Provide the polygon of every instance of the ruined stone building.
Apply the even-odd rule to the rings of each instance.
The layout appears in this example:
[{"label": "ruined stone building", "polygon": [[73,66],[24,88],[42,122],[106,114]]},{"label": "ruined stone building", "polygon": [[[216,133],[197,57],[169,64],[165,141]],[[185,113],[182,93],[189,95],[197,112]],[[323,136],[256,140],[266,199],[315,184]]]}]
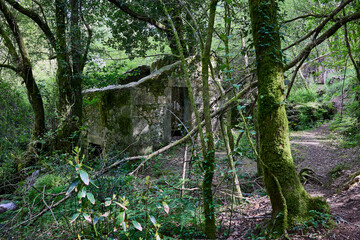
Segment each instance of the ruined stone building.
[{"label": "ruined stone building", "polygon": [[[85,122],[86,127],[84,134],[87,144],[107,152],[114,150],[118,150],[131,153],[131,155],[148,153],[169,143],[173,135],[182,135],[183,131],[191,126],[192,113],[187,91],[185,80],[182,78],[180,62],[173,62],[163,59],[153,63],[151,67],[147,66],[141,66],[128,72],[123,75],[122,85],[113,85],[98,89],[90,89],[83,92],[85,102],[84,106]],[[189,68],[192,74],[191,80],[196,99],[197,104],[200,105],[202,100],[199,81],[201,82],[199,75],[199,61],[194,57],[189,60]]]}]

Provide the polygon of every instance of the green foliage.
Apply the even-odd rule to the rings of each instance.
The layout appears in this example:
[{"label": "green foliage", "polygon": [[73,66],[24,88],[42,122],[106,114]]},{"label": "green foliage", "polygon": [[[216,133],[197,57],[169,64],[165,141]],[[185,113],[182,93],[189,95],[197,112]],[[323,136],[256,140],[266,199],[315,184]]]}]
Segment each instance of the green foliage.
[{"label": "green foliage", "polygon": [[301,223],[293,227],[294,232],[295,231],[307,231],[324,228],[329,228],[333,225],[333,221],[331,215],[327,213],[323,213],[315,210],[310,210],[309,213],[309,218]]},{"label": "green foliage", "polygon": [[316,87],[315,85],[311,85],[309,89],[303,88],[304,87],[299,87],[295,89],[292,90],[288,100],[290,102],[298,103],[303,103],[314,102],[317,100],[318,96],[317,92],[316,91]]},{"label": "green foliage", "polygon": [[110,85],[114,85],[119,84],[119,75],[120,75],[127,69],[125,64],[122,62],[113,62],[108,64],[104,63],[96,63],[95,61],[91,61],[87,66],[84,79],[84,88],[99,88],[104,87]]},{"label": "green foliage", "polygon": [[[359,88],[356,77],[351,76],[345,80],[344,86],[345,86],[344,90],[343,103],[342,101],[343,106],[343,110],[338,112],[335,117],[335,121],[331,122],[330,129],[339,133],[340,133],[343,139],[343,143],[344,147],[352,147],[358,145],[360,141],[360,134],[358,130],[360,125],[359,126],[360,112],[360,102],[357,98],[359,93]],[[340,100],[341,102],[341,96],[339,96]],[[341,86],[337,86],[338,89]]]},{"label": "green foliage", "polygon": [[329,173],[332,179],[334,179],[340,176],[341,176],[342,171],[346,169],[348,167],[345,164],[341,163],[338,164],[329,171]]},{"label": "green foliage", "polygon": [[57,194],[65,190],[64,184],[66,183],[66,178],[63,177],[58,175],[52,174],[48,174],[41,177],[35,182],[34,186],[30,189],[28,193],[29,201],[34,201],[37,197],[37,201],[41,201],[41,197],[43,192],[47,194]]},{"label": "green foliage", "polygon": [[4,161],[6,158],[10,157],[10,153],[16,153],[25,150],[29,141],[31,137],[32,123],[33,118],[31,108],[26,98],[26,93],[16,87],[14,83],[5,82],[0,77],[0,163]]}]

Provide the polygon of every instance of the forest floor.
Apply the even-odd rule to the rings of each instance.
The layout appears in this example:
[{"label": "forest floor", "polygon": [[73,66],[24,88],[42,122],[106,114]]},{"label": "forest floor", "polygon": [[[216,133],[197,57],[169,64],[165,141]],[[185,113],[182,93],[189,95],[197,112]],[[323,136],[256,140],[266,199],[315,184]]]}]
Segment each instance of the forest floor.
[{"label": "forest floor", "polygon": [[[313,196],[321,196],[327,199],[331,209],[331,217],[322,215],[323,218],[334,219],[336,225],[330,229],[324,228],[315,231],[312,226],[313,225],[324,223],[318,220],[313,220],[298,228],[290,234],[290,239],[345,239],[356,240],[360,239],[360,176],[354,178],[351,184],[346,184],[349,180],[351,175],[360,171],[360,148],[344,148],[341,137],[329,130],[329,124],[324,125],[312,130],[291,132],[291,143],[294,160],[297,167],[298,171],[305,168],[311,168],[315,173],[314,177],[304,181],[306,190]],[[270,217],[271,209],[270,201],[267,196],[254,196],[248,199],[248,203],[244,206],[234,208],[239,214],[233,214],[232,220],[226,223],[232,225],[230,236],[222,239],[234,240],[232,239],[261,239],[252,231],[257,225],[261,224],[263,220]]]}]

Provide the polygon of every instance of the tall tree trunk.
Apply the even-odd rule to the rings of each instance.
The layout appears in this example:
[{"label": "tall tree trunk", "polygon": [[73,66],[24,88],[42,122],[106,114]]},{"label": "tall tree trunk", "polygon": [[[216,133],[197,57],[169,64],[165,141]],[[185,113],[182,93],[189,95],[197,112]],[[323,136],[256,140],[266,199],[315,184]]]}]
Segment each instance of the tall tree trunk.
[{"label": "tall tree trunk", "polygon": [[[172,15],[172,20],[178,35],[183,51],[184,56],[187,57],[189,56],[189,52],[187,49],[187,45],[185,42],[184,38],[184,34],[181,5],[179,4],[178,0],[170,0],[168,4],[172,5],[171,6],[168,11],[170,15],[171,17]],[[176,37],[173,31],[166,31],[166,35],[169,42],[169,46],[173,54],[179,56],[179,50],[177,46]]]},{"label": "tall tree trunk", "polygon": [[33,74],[31,65],[25,65],[24,67],[24,71],[23,78],[27,89],[27,93],[29,101],[32,107],[34,114],[34,120],[33,135],[35,139],[34,140],[38,139],[44,135],[45,131],[45,118],[44,107],[41,94],[39,89],[35,81]]},{"label": "tall tree trunk", "polygon": [[34,78],[30,58],[25,43],[16,20],[15,16],[9,10],[3,0],[0,0],[0,11],[2,11],[7,22],[12,32],[18,47],[21,57],[16,53],[16,49],[9,38],[4,29],[0,25],[0,36],[4,37],[5,44],[9,50],[11,56],[16,63],[17,67],[17,73],[23,78],[27,91],[27,95],[32,108],[34,113],[34,121],[33,134],[34,140],[38,139],[44,135],[45,131],[45,119],[44,108],[41,94]]},{"label": "tall tree trunk", "polygon": [[82,73],[83,70],[82,67],[83,58],[82,60],[83,45],[81,41],[81,32],[79,22],[80,24],[80,0],[71,0],[70,3],[71,14],[70,31],[71,55],[72,55],[72,77],[71,81],[72,93],[72,100],[74,105],[73,108],[73,114],[72,119],[74,126],[72,130],[74,131],[78,130],[82,122],[82,78],[83,80]]},{"label": "tall tree trunk", "polygon": [[[205,233],[208,239],[216,239],[216,233],[215,216],[213,203],[212,184],[214,169],[215,152],[211,126],[209,94],[208,79],[209,74],[208,69],[211,44],[215,13],[217,0],[212,0],[210,9],[209,26],[207,42],[207,46],[202,52],[202,63],[203,93],[204,112],[207,137],[207,140],[213,142],[206,145],[199,113],[197,109],[191,84],[187,67],[187,63],[185,58],[183,49],[180,38],[177,32],[176,27],[169,14],[166,7],[163,2],[165,12],[172,27],[181,61],[191,104],[195,115],[197,127],[199,132],[203,156],[204,160],[203,161],[204,175],[202,191],[203,191],[203,201],[205,220]],[[204,53],[206,49],[207,59]],[[208,150],[212,148],[212,152]],[[209,116],[205,115],[209,113]],[[205,92],[207,88],[207,93]]]},{"label": "tall tree trunk", "polygon": [[[81,67],[82,63],[81,50],[81,43],[79,21],[79,1],[73,0],[70,1],[70,40],[71,44],[69,50],[68,47],[66,32],[66,28],[67,2],[64,0],[55,0],[56,16],[56,27],[57,59],[58,66],[57,73],[57,81],[59,92],[59,112],[61,116],[58,133],[56,137],[55,148],[67,152],[71,152],[73,145],[77,143],[78,137],[77,130],[78,132],[82,119],[82,96],[81,92],[82,76],[82,71]],[[69,56],[68,50],[71,51]]]},{"label": "tall tree trunk", "polygon": [[279,30],[277,16],[278,2],[275,0],[249,0],[253,36],[255,45],[258,83],[258,118],[260,149],[260,156],[263,166],[263,170],[266,189],[270,197],[273,211],[272,216],[274,224],[274,231],[281,235],[285,233],[288,228],[294,221],[308,216],[308,211],[312,209],[321,211],[328,208],[327,204],[321,199],[312,199],[305,190],[301,184],[296,171],[291,154],[289,137],[288,122],[285,110],[285,105],[283,68]]}]

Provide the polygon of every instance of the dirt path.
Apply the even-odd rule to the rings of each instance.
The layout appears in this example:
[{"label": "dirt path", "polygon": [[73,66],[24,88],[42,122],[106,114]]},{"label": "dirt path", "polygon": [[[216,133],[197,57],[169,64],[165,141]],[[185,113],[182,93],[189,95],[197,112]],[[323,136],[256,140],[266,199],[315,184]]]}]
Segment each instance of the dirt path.
[{"label": "dirt path", "polygon": [[335,229],[326,239],[360,239],[360,186],[359,182],[352,185],[347,189],[344,189],[343,184],[348,180],[350,175],[360,170],[359,148],[345,148],[342,146],[338,136],[330,132],[326,124],[316,129],[308,131],[294,132],[291,135],[291,141],[294,160],[299,172],[302,168],[309,167],[314,170],[318,178],[324,185],[317,184],[314,180],[305,185],[308,192],[312,195],[316,195],[325,197],[330,205],[332,215],[334,215],[338,223]]},{"label": "dirt path", "polygon": [[[341,239],[360,240],[360,176],[358,182],[347,189],[343,189],[343,184],[348,180],[350,175],[360,170],[359,148],[344,148],[341,144],[339,136],[333,133],[328,128],[327,124],[315,129],[306,131],[292,132],[290,138],[294,161],[299,171],[304,168],[310,168],[315,171],[316,177],[322,184],[310,180],[305,182],[305,189],[313,196],[321,196],[326,198],[330,206],[332,214],[336,220],[337,224],[335,228],[330,231],[325,230],[320,232],[299,234],[292,235],[292,239]],[[232,221],[234,231],[225,239],[231,240],[240,239],[256,239],[257,235],[251,232],[257,224],[261,224],[262,220],[269,217],[271,210],[270,202],[267,196],[262,197],[254,196],[249,199],[248,204],[236,210],[241,214],[235,214]]]}]

